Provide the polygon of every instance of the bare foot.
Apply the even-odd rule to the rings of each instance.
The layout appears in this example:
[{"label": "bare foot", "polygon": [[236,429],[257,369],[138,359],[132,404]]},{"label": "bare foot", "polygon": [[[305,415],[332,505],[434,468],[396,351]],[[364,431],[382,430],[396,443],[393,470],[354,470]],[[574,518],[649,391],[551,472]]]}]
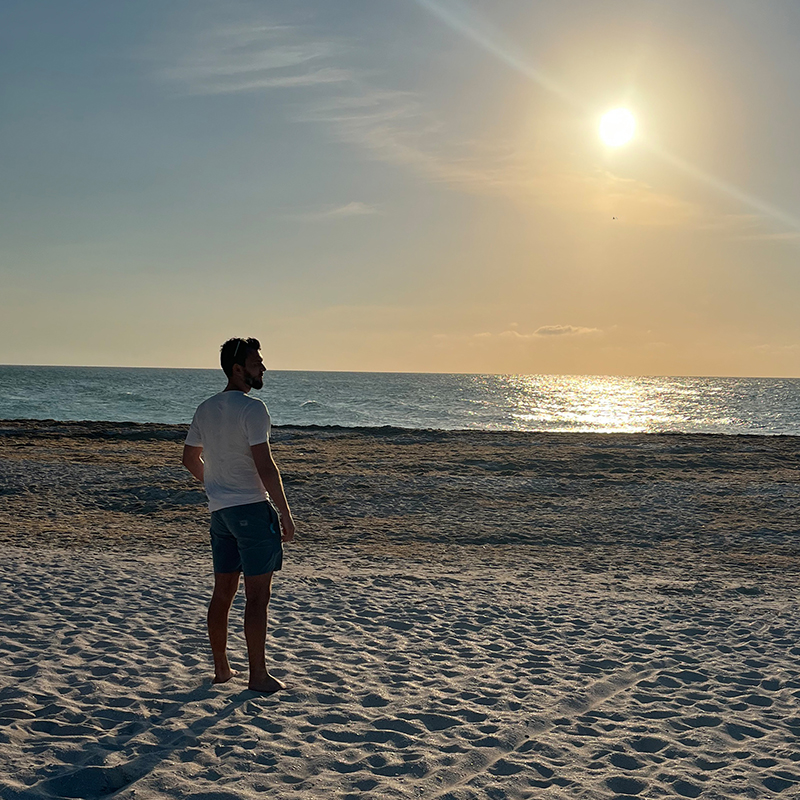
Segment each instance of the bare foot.
[{"label": "bare foot", "polygon": [[248,685],[248,688],[253,691],[266,694],[275,692],[287,688],[286,684],[268,673],[263,680],[257,680],[251,679]]},{"label": "bare foot", "polygon": [[238,676],[239,672],[229,669],[225,672],[215,674],[211,684],[220,684],[225,683],[229,681],[234,677]]}]

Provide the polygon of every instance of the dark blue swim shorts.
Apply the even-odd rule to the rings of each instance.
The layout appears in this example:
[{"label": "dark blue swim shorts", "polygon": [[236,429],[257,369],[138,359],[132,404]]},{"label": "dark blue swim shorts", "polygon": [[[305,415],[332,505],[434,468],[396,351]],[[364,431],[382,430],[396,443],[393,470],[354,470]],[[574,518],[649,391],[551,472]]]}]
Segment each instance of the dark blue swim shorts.
[{"label": "dark blue swim shorts", "polygon": [[220,573],[243,572],[245,576],[253,576],[281,570],[283,554],[278,514],[268,501],[255,503],[224,508],[212,512],[210,531],[214,571]]}]

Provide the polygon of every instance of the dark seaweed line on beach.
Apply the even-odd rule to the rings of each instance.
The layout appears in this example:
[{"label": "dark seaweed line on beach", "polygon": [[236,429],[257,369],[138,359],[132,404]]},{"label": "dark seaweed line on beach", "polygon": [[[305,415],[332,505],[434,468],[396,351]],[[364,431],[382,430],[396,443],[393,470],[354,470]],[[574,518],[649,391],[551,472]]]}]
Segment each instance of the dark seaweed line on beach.
[{"label": "dark seaweed line on beach", "polygon": [[[323,437],[338,437],[352,435],[387,439],[413,436],[419,440],[440,441],[457,437],[481,437],[528,441],[535,439],[546,441],[586,440],[602,442],[617,438],[630,440],[640,438],[668,437],[701,441],[718,440],[800,440],[800,436],[785,434],[754,434],[690,433],[679,431],[637,432],[576,432],[485,430],[468,428],[458,429],[411,428],[393,426],[349,426],[308,424],[310,425],[272,425],[274,440],[289,438],[294,434],[316,434]],[[0,419],[0,436],[27,435],[33,437],[49,438],[66,435],[90,439],[104,439],[182,441],[188,429],[187,424],[146,423],[91,420],[69,421],[50,419]]]}]

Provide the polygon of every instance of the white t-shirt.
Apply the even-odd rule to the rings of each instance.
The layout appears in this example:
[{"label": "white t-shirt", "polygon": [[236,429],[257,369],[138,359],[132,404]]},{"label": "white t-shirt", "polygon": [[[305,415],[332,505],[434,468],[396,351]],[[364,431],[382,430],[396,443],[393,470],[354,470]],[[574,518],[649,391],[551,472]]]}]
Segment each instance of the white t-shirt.
[{"label": "white t-shirt", "polygon": [[267,499],[267,494],[257,472],[250,447],[268,442],[271,422],[267,408],[261,400],[238,391],[224,391],[204,401],[197,409],[184,444],[203,448],[204,483],[209,502],[209,510],[213,511],[233,506],[262,502]]}]

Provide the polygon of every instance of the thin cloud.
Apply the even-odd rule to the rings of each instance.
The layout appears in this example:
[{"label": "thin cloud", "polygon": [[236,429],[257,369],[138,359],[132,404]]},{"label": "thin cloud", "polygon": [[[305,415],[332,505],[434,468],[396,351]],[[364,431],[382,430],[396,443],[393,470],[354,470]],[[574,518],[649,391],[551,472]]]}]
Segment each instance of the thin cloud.
[{"label": "thin cloud", "polygon": [[350,79],[350,75],[344,70],[327,68],[301,74],[277,76],[265,76],[246,81],[239,76],[235,81],[226,82],[206,83],[195,93],[210,94],[219,94],[267,89],[296,88],[316,86],[322,84],[340,83]]},{"label": "thin cloud", "polygon": [[162,70],[161,75],[166,80],[179,84],[190,94],[217,94],[247,91],[303,87],[346,82],[352,78],[349,71],[326,63],[338,52],[338,48],[329,42],[305,40],[293,26],[256,24],[232,26],[217,26],[198,32],[186,40],[175,45],[178,55],[176,63]]},{"label": "thin cloud", "polygon": [[342,206],[325,212],[325,216],[332,218],[371,215],[380,213],[376,207],[360,202],[352,202]]},{"label": "thin cloud", "polygon": [[521,333],[512,327],[499,333],[486,331],[478,333],[465,335],[461,334],[437,334],[435,338],[441,340],[455,340],[487,343],[492,342],[533,342],[541,339],[557,337],[572,337],[603,334],[603,329],[568,325],[549,325],[540,327],[531,333]]},{"label": "thin cloud", "polygon": [[381,213],[378,207],[363,202],[355,201],[341,206],[330,207],[322,210],[314,210],[298,213],[294,213],[286,215],[289,219],[307,221],[320,221],[353,218],[377,215]]},{"label": "thin cloud", "polygon": [[550,325],[543,326],[534,331],[533,336],[541,337],[564,336],[574,336],[600,333],[600,329],[595,328],[579,327],[568,325]]}]

